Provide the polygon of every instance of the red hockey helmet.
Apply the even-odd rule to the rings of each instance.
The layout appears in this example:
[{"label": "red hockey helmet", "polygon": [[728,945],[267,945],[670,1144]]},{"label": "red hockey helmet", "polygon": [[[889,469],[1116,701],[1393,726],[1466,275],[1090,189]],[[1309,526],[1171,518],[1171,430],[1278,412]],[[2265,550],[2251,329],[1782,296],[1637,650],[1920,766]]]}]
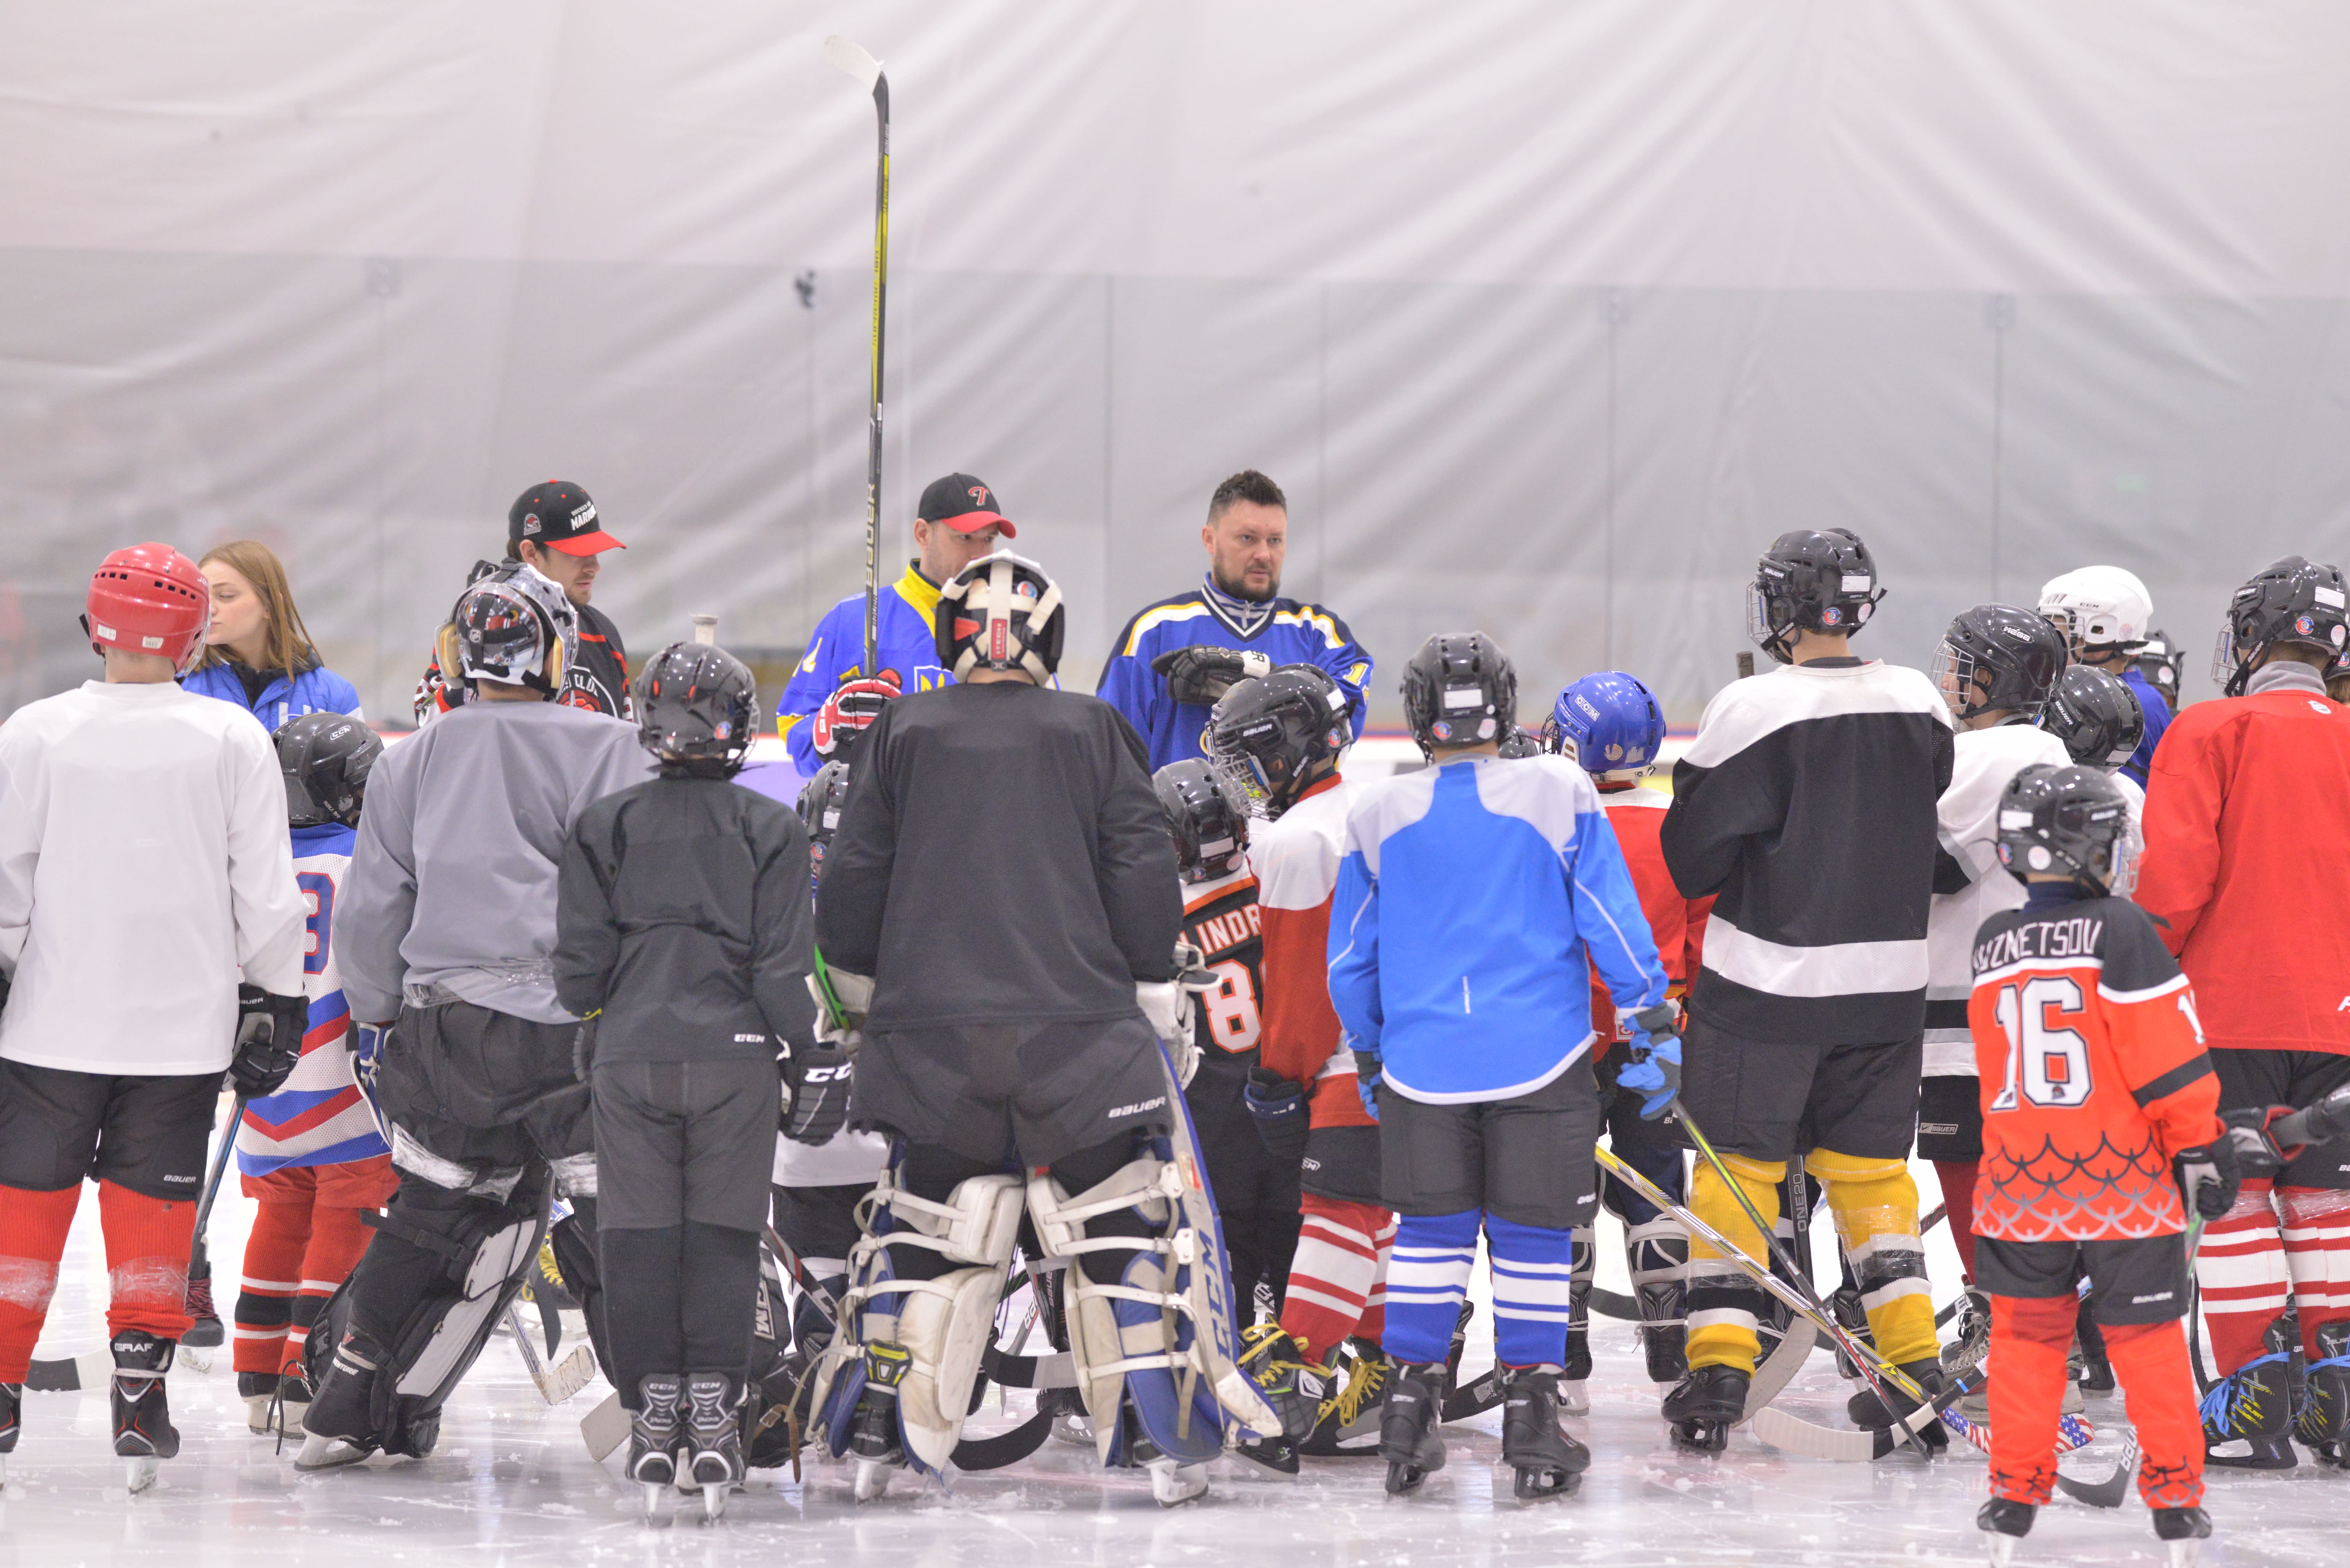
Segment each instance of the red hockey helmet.
[{"label": "red hockey helmet", "polygon": [[211,611],[209,584],[193,561],[168,545],[147,543],[114,551],[99,566],[88,587],[83,627],[99,653],[110,647],[131,652],[161,655],[183,673],[202,648]]}]

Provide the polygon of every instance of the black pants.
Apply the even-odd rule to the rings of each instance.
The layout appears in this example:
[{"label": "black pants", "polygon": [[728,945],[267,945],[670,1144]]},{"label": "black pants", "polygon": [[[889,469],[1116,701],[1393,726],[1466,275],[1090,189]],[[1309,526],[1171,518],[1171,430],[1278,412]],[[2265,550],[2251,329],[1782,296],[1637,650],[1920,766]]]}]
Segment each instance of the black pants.
[{"label": "black pants", "polygon": [[[857,1205],[873,1189],[867,1183],[815,1187],[775,1186],[772,1189],[775,1229],[807,1269],[837,1299],[847,1280],[847,1260],[859,1234],[856,1219]],[[791,1331],[793,1341],[805,1349],[830,1341],[836,1325],[807,1292],[794,1285]]]},{"label": "black pants", "polygon": [[[2220,1109],[2228,1110],[2283,1105],[2300,1107],[2312,1104],[2350,1078],[2350,1054],[2282,1050],[2221,1048],[2210,1052],[2220,1087]],[[2325,1190],[2350,1190],[2350,1137],[2310,1147],[2274,1176],[2274,1186]]]},{"label": "black pants", "polygon": [[[1612,1049],[1596,1064],[1595,1075],[1604,1126],[1613,1155],[1685,1206],[1687,1199],[1687,1171],[1678,1116],[1671,1112],[1653,1122],[1641,1118],[1642,1096],[1617,1087],[1617,1075],[1631,1064],[1627,1050]],[[1600,1179],[1601,1203],[1628,1228],[1655,1221],[1662,1212],[1627,1184],[1610,1179],[1603,1172]]]},{"label": "black pants", "polygon": [[110,1183],[145,1197],[172,1201],[201,1199],[210,1131],[223,1076],[219,1073],[165,1076],[117,1076],[0,1060],[0,1186],[33,1191],[56,1191],[76,1187],[86,1178]]},{"label": "black pants", "polygon": [[1560,1231],[1592,1224],[1596,1204],[1595,1147],[1601,1119],[1591,1064],[1586,1053],[1544,1086],[1511,1099],[1435,1105],[1409,1099],[1383,1082],[1378,1090],[1383,1164],[1382,1201],[1401,1217],[1433,1218],[1479,1210],[1516,1224]]},{"label": "black pants", "polygon": [[1267,1147],[1243,1102],[1244,1067],[1205,1060],[1185,1092],[1223,1234],[1233,1280],[1234,1298],[1245,1314],[1262,1287],[1270,1293],[1274,1316],[1279,1314],[1302,1224],[1300,1169],[1296,1160],[1278,1160]]}]

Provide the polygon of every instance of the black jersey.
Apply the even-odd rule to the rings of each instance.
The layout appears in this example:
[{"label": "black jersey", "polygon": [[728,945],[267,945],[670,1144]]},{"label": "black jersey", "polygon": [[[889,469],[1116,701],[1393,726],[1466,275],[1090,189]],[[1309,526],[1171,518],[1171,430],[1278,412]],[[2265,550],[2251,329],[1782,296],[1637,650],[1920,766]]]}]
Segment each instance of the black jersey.
[{"label": "black jersey", "polygon": [[1201,994],[1195,1005],[1195,1039],[1201,1053],[1201,1068],[1243,1074],[1257,1061],[1261,1030],[1260,998],[1263,946],[1255,878],[1244,871],[1209,882],[1185,885],[1183,940],[1200,950],[1204,965],[1218,976],[1218,986]]}]

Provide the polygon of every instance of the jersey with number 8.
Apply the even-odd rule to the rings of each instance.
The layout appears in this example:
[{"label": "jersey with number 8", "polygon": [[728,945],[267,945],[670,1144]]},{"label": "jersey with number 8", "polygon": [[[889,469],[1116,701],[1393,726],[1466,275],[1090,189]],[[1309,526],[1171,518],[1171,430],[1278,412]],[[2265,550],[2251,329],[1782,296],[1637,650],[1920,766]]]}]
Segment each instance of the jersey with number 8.
[{"label": "jersey with number 8", "polygon": [[2179,1232],[2186,1221],[2169,1164],[2175,1152],[2216,1138],[2218,1088],[2187,979],[2163,948],[2150,917],[2125,899],[2035,903],[1991,916],[1976,936],[1969,1017],[1983,1096],[1983,1149],[1975,1221],[1976,1234],[2016,1241],[2126,1240]]},{"label": "jersey with number 8", "polygon": [[1252,1064],[1256,1058],[1261,1034],[1260,993],[1263,943],[1255,878],[1242,871],[1211,882],[1187,887],[1183,940],[1201,950],[1203,963],[1217,977],[1218,984],[1200,995],[1194,1016],[1197,1043],[1209,1059],[1243,1057]]}]

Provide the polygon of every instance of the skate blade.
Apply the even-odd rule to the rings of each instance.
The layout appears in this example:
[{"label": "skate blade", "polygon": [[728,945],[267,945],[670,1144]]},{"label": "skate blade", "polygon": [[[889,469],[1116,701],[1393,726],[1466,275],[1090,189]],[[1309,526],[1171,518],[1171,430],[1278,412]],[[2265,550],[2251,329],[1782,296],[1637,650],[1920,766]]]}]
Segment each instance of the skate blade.
[{"label": "skate blade", "polygon": [[653,1528],[665,1528],[671,1522],[675,1490],[670,1484],[648,1481],[639,1483],[645,1525]]},{"label": "skate blade", "polygon": [[861,1503],[879,1499],[887,1490],[891,1474],[899,1467],[886,1461],[860,1458],[857,1459],[853,1485],[853,1494],[856,1501]]},{"label": "skate blade", "polygon": [[320,1471],[356,1464],[368,1457],[366,1450],[341,1438],[306,1433],[302,1448],[293,1462],[296,1471],[308,1472]]},{"label": "skate blade", "polygon": [[1062,1415],[1055,1417],[1050,1429],[1052,1437],[1058,1441],[1090,1449],[1096,1447],[1096,1439],[1088,1418],[1081,1416]]},{"label": "skate blade", "polygon": [[1284,1443],[1276,1445],[1246,1444],[1234,1446],[1227,1450],[1229,1456],[1246,1465],[1252,1473],[1259,1473],[1284,1480],[1295,1480],[1300,1473],[1299,1457],[1295,1448]]},{"label": "skate blade", "polygon": [[160,1461],[154,1455],[130,1457],[126,1461],[125,1469],[127,1490],[132,1496],[141,1493],[152,1488],[159,1472]]},{"label": "skate blade", "polygon": [[1545,1501],[1570,1496],[1579,1489],[1581,1476],[1579,1472],[1544,1469],[1517,1470],[1513,1485],[1513,1493],[1517,1501],[1523,1502]]},{"label": "skate blade", "polygon": [[1988,1560],[1993,1568],[2007,1568],[2012,1563],[2020,1538],[1992,1532],[1987,1539]]},{"label": "skate blade", "polygon": [[1562,1380],[1558,1386],[1561,1410],[1565,1415],[1586,1416],[1591,1410],[1587,1382],[1581,1380],[1569,1381]]},{"label": "skate blade", "polygon": [[1180,1465],[1169,1459],[1150,1460],[1149,1467],[1154,1500],[1163,1508],[1178,1506],[1203,1495],[1208,1489],[1205,1465]]},{"label": "skate blade", "polygon": [[1730,1423],[1726,1422],[1668,1422],[1670,1442],[1677,1450],[1713,1458],[1719,1458],[1727,1449]]},{"label": "skate blade", "polygon": [[1425,1481],[1428,1472],[1412,1465],[1390,1461],[1384,1487],[1388,1496],[1404,1496],[1416,1490]]},{"label": "skate blade", "polygon": [[208,1349],[191,1346],[183,1339],[177,1353],[177,1364],[192,1368],[196,1372],[208,1374],[212,1368],[213,1357]]},{"label": "skate blade", "polygon": [[2167,1568],[2192,1568],[2199,1563],[2202,1542],[2200,1538],[2189,1538],[2167,1542]]},{"label": "skate blade", "polygon": [[730,1483],[706,1484],[702,1490],[702,1514],[704,1523],[715,1522],[723,1517],[732,1490]]}]

